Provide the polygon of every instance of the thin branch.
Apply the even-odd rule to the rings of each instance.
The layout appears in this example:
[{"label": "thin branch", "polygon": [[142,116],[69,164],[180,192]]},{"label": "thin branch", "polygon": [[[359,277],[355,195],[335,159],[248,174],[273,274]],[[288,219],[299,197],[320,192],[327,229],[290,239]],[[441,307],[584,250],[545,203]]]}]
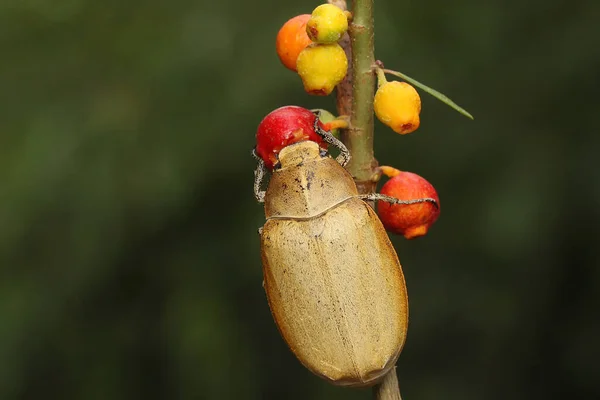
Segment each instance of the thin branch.
[{"label": "thin branch", "polygon": [[402,400],[400,393],[399,388],[396,372],[396,367],[394,367],[384,378],[381,382],[373,387],[373,398],[377,400]]}]

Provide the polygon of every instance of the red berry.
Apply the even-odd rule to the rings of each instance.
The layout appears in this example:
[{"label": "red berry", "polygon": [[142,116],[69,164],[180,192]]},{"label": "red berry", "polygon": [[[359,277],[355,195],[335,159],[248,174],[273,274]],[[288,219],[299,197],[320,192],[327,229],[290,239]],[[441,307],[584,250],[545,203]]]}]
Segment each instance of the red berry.
[{"label": "red berry", "polygon": [[383,201],[378,202],[377,208],[379,217],[387,231],[403,235],[407,239],[411,239],[425,235],[432,224],[436,221],[440,214],[439,203],[439,198],[435,189],[428,181],[416,174],[409,172],[403,172],[387,167],[390,170],[396,170],[395,174],[384,171],[388,176],[394,176],[385,183],[380,192],[380,193],[403,200],[410,200],[424,198],[431,198],[436,201],[437,206],[430,202],[426,202],[407,205],[399,204],[392,205]]},{"label": "red berry", "polygon": [[[277,154],[285,147],[294,143],[306,140],[311,140],[319,144],[323,148],[327,148],[326,144],[318,134],[314,131],[314,124],[317,117],[314,113],[307,109],[296,106],[285,106],[277,109],[268,114],[260,123],[256,135],[256,152],[264,161],[267,168],[272,169],[277,162]],[[321,128],[324,127],[320,121],[318,123]]]}]

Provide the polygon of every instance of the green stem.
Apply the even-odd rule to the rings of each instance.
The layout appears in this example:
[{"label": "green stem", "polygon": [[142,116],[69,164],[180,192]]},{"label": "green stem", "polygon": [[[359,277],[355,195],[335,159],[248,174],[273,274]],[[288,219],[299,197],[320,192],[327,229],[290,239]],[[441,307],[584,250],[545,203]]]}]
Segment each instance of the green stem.
[{"label": "green stem", "polygon": [[353,18],[349,28],[349,33],[352,52],[352,102],[350,127],[343,136],[344,142],[350,150],[352,158],[347,168],[356,181],[359,192],[364,193],[374,192],[376,183],[373,178],[376,174],[377,163],[373,153],[373,133],[374,129],[373,112],[373,102],[376,77],[373,69],[374,59],[373,0],[354,0],[353,5]]},{"label": "green stem", "polygon": [[380,68],[378,68],[376,69],[377,77],[377,82],[378,88],[384,84],[385,83],[387,83],[387,80],[385,76],[384,70]]}]

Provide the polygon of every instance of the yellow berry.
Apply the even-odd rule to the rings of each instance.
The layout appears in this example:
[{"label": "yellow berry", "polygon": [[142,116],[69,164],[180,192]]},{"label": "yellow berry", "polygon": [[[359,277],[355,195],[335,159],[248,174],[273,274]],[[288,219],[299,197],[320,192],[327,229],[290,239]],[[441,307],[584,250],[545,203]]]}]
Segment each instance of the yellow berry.
[{"label": "yellow berry", "polygon": [[337,84],[343,80],[347,72],[348,62],[345,52],[338,43],[328,44],[319,44],[313,43],[300,52],[297,61],[297,71],[301,78],[306,92],[315,95],[327,95],[331,93]]},{"label": "yellow berry", "polygon": [[311,16],[306,25],[306,31],[311,40],[317,43],[332,43],[337,42],[348,29],[348,19],[344,11],[338,7],[331,4],[322,4],[314,9]]},{"label": "yellow berry", "polygon": [[419,114],[421,110],[421,101],[416,89],[406,82],[390,81],[382,84],[378,89],[375,95],[374,102],[374,110],[377,117],[380,121],[391,128],[396,132],[400,134],[407,134],[416,130],[420,124]]}]

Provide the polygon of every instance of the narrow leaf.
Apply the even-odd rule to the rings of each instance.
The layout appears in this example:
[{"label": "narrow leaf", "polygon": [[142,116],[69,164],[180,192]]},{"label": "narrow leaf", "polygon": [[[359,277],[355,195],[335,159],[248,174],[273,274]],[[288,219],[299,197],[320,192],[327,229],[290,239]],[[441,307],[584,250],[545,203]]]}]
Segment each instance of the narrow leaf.
[{"label": "narrow leaf", "polygon": [[419,88],[428,93],[457,111],[463,115],[473,120],[474,118],[471,114],[461,107],[459,106],[449,98],[443,94],[431,88],[400,72],[392,70],[387,69],[383,69],[384,72],[401,78]]}]

